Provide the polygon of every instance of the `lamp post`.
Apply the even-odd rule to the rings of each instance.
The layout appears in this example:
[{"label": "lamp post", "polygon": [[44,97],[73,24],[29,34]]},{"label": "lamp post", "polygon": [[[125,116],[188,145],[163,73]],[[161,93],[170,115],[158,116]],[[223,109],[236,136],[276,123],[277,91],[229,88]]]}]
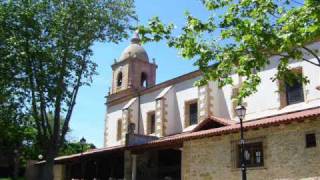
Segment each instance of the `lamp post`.
[{"label": "lamp post", "polygon": [[243,124],[243,120],[245,116],[246,112],[246,108],[242,105],[238,106],[237,106],[235,110],[237,115],[240,120],[240,156],[241,154],[240,161],[240,166],[242,174],[242,180],[246,180],[247,179],[246,172],[246,166],[244,156],[245,146]]},{"label": "lamp post", "polygon": [[81,166],[81,178],[84,179],[84,171],[83,173],[84,169],[83,162],[82,161],[83,147],[86,143],[86,140],[83,136],[80,140],[81,150],[80,162]]},{"label": "lamp post", "polygon": [[83,152],[83,147],[86,143],[86,140],[83,136],[80,140],[81,150],[81,155]]}]

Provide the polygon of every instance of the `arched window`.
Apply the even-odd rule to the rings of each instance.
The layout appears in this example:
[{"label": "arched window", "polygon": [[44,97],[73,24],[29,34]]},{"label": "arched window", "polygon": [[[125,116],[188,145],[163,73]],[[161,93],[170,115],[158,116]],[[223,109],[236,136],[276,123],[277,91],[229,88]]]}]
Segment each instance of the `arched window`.
[{"label": "arched window", "polygon": [[117,87],[121,87],[122,83],[122,77],[123,79],[122,72],[119,72],[117,76]]},{"label": "arched window", "polygon": [[146,88],[148,86],[147,81],[147,74],[143,72],[141,74],[141,87],[145,87]]}]

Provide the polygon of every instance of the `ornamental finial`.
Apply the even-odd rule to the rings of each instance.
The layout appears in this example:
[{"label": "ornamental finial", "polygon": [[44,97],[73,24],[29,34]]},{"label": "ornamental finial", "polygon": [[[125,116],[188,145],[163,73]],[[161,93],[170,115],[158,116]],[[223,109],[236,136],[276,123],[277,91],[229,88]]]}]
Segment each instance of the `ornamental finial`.
[{"label": "ornamental finial", "polygon": [[140,44],[140,41],[139,32],[137,29],[134,33],[133,38],[132,36],[131,43],[134,44]]}]

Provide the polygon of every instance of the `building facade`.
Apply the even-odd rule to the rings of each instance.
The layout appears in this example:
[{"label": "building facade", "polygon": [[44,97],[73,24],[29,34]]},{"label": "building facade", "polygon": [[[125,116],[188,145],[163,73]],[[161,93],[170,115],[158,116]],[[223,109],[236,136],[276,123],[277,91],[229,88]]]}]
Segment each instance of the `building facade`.
[{"label": "building facade", "polygon": [[[125,135],[128,131],[127,125],[131,123],[135,125],[135,134],[150,135],[162,137],[184,132],[190,131],[200,122],[210,116],[218,117],[237,122],[238,120],[234,111],[236,105],[234,99],[243,80],[234,74],[233,79],[235,83],[219,89],[216,82],[211,82],[207,85],[202,87],[197,87],[193,84],[201,78],[201,72],[197,71],[186,74],[159,84],[155,84],[156,72],[157,65],[153,62],[149,62],[147,53],[139,43],[139,37],[134,37],[130,45],[126,48],[117,62],[112,66],[113,72],[113,81],[111,91],[107,97],[107,107],[105,121],[105,146],[107,147],[124,144]],[[245,120],[249,121],[253,119],[296,111],[315,107],[320,105],[320,93],[317,88],[320,84],[320,74],[319,67],[304,61],[299,61],[290,65],[292,70],[300,72],[309,78],[310,83],[304,85],[299,84],[285,92],[285,88],[282,82],[271,80],[277,70],[277,58],[275,57],[271,62],[271,64],[259,73],[261,77],[261,83],[258,88],[258,92],[244,100],[247,111]],[[314,48],[318,48],[319,44],[316,43],[311,45]]]},{"label": "building facade", "polygon": [[[107,96],[106,107],[104,142],[105,148],[78,155],[56,158],[58,163],[67,164],[75,159],[88,157],[88,162],[95,162],[93,166],[97,169],[101,169],[97,163],[101,154],[105,154],[118,152],[122,164],[113,172],[103,173],[96,169],[96,175],[89,175],[93,177],[107,177],[111,179],[182,179],[186,180],[205,179],[240,179],[239,158],[239,121],[234,110],[237,104],[235,100],[243,79],[236,75],[232,75],[234,84],[219,88],[216,82],[210,82],[206,85],[200,87],[194,86],[195,82],[200,79],[202,74],[199,70],[156,84],[156,63],[150,60],[147,53],[140,43],[140,38],[136,35],[117,61],[112,65],[113,75],[112,86]],[[244,104],[247,110],[244,121],[245,135],[245,161],[248,168],[248,179],[320,179],[320,68],[305,61],[297,61],[289,65],[291,69],[308,77],[310,83],[302,84],[297,81],[292,84],[271,80],[277,71],[278,57],[272,57],[269,66],[258,72],[262,80],[257,93],[245,99]],[[319,49],[320,43],[311,43],[308,48]],[[306,58],[313,62],[317,60],[306,54]],[[113,165],[104,165],[108,167]]]}]

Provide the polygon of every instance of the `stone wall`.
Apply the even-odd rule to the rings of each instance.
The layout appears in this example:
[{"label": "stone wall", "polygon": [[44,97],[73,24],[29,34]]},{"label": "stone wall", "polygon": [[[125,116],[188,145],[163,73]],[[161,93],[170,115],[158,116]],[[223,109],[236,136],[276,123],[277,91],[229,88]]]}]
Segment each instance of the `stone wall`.
[{"label": "stone wall", "polygon": [[[320,179],[320,118],[313,120],[307,120],[301,123],[295,123],[267,128],[262,128],[245,132],[245,137],[248,141],[261,140],[263,143],[264,163],[264,167],[248,168],[247,172],[249,180],[286,179],[286,180],[305,179]],[[239,139],[239,133],[206,138],[189,141],[184,143],[182,155],[182,180],[215,180],[213,179],[237,180],[241,179],[240,169],[236,168],[236,164],[235,157],[236,153],[235,146]],[[305,141],[305,133],[315,133],[317,140],[317,147],[306,148]]]}]

